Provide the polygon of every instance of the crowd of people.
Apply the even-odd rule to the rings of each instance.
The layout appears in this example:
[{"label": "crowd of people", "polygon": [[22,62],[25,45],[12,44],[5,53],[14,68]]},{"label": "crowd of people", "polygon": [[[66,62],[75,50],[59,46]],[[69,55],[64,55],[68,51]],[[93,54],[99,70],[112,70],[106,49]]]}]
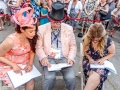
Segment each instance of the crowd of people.
[{"label": "crowd of people", "polygon": [[[114,0],[80,0],[82,1],[76,0],[58,0],[60,1],[52,0],[30,0],[32,1],[26,0],[27,1],[21,0],[10,0],[6,1],[4,0],[0,0],[0,30],[5,30],[4,24],[8,23],[8,27],[13,22],[15,32],[7,37],[0,45],[0,80],[1,78],[6,85],[11,83],[7,75],[7,71],[12,70],[16,73],[21,73],[21,68],[19,64],[27,65],[24,69],[26,72],[30,72],[33,66],[35,53],[39,58],[40,63],[43,67],[44,73],[44,79],[42,85],[42,90],[52,90],[55,82],[56,71],[51,71],[53,72],[48,71],[47,67],[51,67],[51,64],[66,63],[70,64],[71,67],[64,68],[60,70],[62,74],[65,81],[66,86],[68,90],[75,90],[76,80],[73,65],[74,66],[77,49],[76,41],[74,33],[76,30],[79,24],[81,31],[77,36],[82,37],[83,41],[83,49],[84,53],[83,64],[83,69],[85,77],[85,86],[84,90],[102,90],[102,86],[107,77],[109,70],[105,69],[95,68],[91,69],[90,66],[91,63],[104,64],[104,61],[114,56],[115,52],[115,46],[113,41],[108,37],[114,37],[115,31],[119,30],[120,24],[120,1]],[[34,90],[34,78],[25,84],[25,90]],[[14,89],[12,85],[10,90],[14,90]],[[19,90],[19,88],[15,89],[15,90]],[[9,66],[6,68],[4,67]]]},{"label": "crowd of people", "polygon": [[[105,26],[108,31],[109,36],[114,37],[115,31],[120,29],[116,29],[117,27],[119,28],[119,8],[120,5],[119,4],[120,1],[118,0],[79,0],[57,0],[65,4],[64,12],[65,12],[67,19],[65,22],[72,26],[74,31],[75,32],[79,24],[81,31],[78,35],[78,37],[82,37],[87,31],[91,24],[95,23],[96,22],[100,22]],[[6,21],[9,27],[11,25],[10,20],[11,22],[10,17],[8,17],[13,15],[22,8],[26,6],[26,4],[30,4],[31,7],[34,8],[34,12],[33,17],[36,17],[38,20],[38,25],[42,25],[48,23],[49,21],[47,17],[48,12],[50,12],[52,8],[51,6],[52,2],[56,2],[56,0],[47,0],[48,1],[42,0],[0,0],[0,30],[5,30],[4,25]],[[2,14],[9,15],[9,16],[2,16]],[[116,9],[113,14],[113,13],[111,12],[115,9]],[[116,17],[114,14],[115,14],[117,13]],[[73,18],[75,19],[70,19]],[[74,20],[77,19],[79,20]],[[92,21],[89,21],[90,20]]]}]

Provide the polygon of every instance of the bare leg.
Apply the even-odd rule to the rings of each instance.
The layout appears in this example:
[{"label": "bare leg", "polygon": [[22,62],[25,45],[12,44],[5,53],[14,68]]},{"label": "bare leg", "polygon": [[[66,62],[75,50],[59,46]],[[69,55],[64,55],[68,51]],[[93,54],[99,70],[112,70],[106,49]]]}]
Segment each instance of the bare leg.
[{"label": "bare leg", "polygon": [[95,90],[99,84],[100,82],[100,75],[97,73],[93,71],[91,74],[90,74],[85,87],[84,90]]},{"label": "bare leg", "polygon": [[8,27],[9,26],[11,25],[10,20],[10,18],[8,17],[6,17]]},{"label": "bare leg", "polygon": [[81,28],[81,32],[83,35],[83,31],[84,27]]},{"label": "bare leg", "polygon": [[112,38],[116,32],[116,30],[112,30]]},{"label": "bare leg", "polygon": [[112,30],[108,30],[108,35],[110,36],[112,34]]},{"label": "bare leg", "polygon": [[2,18],[0,16],[0,30],[2,30],[1,27],[1,20]]},{"label": "bare leg", "polygon": [[2,31],[4,28],[4,22],[1,16],[1,27]]},{"label": "bare leg", "polygon": [[88,29],[88,27],[86,27],[84,33],[85,35],[87,33]]},{"label": "bare leg", "polygon": [[25,90],[34,90],[34,79],[31,80],[25,84]]}]

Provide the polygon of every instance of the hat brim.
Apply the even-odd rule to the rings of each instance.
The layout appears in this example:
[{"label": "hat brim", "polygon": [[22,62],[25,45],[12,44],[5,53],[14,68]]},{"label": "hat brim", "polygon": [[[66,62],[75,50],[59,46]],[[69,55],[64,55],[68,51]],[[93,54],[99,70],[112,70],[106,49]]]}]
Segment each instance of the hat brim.
[{"label": "hat brim", "polygon": [[49,19],[55,22],[61,22],[65,20],[66,20],[66,15],[64,13],[64,17],[61,19],[55,19],[53,15],[51,15],[50,11],[47,16],[48,16]]}]

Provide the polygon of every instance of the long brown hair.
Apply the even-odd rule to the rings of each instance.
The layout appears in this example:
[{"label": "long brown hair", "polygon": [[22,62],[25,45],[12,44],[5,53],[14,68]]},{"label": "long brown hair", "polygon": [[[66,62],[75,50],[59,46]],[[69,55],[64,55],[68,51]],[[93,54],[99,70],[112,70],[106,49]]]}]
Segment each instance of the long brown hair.
[{"label": "long brown hair", "polygon": [[107,43],[107,36],[106,31],[104,27],[101,23],[96,23],[94,24],[93,24],[89,27],[88,32],[84,35],[82,39],[83,39],[84,43],[83,42],[84,47],[84,51],[87,51],[89,49],[90,43],[91,41],[92,43],[92,39],[95,38],[101,38],[98,44],[98,50],[101,56],[103,56],[103,51],[104,53],[105,46]]},{"label": "long brown hair", "polygon": [[[38,29],[36,24],[35,27],[36,25],[36,29],[35,36],[34,35],[33,39],[30,39],[28,38],[31,48],[32,51],[35,52],[35,48],[37,41],[38,37],[37,33]],[[20,26],[18,24],[15,29],[16,32],[18,33],[22,33],[20,29]],[[25,30],[29,27],[26,26],[21,28],[23,29],[24,30]]]}]

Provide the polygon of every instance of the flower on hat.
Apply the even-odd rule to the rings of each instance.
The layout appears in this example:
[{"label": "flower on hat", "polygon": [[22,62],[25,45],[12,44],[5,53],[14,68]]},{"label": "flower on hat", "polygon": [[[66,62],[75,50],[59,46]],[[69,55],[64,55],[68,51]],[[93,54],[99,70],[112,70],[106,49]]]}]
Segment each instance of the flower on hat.
[{"label": "flower on hat", "polygon": [[36,24],[37,20],[38,19],[34,17],[34,19],[32,16],[34,11],[35,10],[30,7],[26,7],[24,8],[23,8],[19,11],[13,16],[12,17],[12,21],[17,24],[21,26],[19,27],[29,26],[29,27],[35,24]]}]

